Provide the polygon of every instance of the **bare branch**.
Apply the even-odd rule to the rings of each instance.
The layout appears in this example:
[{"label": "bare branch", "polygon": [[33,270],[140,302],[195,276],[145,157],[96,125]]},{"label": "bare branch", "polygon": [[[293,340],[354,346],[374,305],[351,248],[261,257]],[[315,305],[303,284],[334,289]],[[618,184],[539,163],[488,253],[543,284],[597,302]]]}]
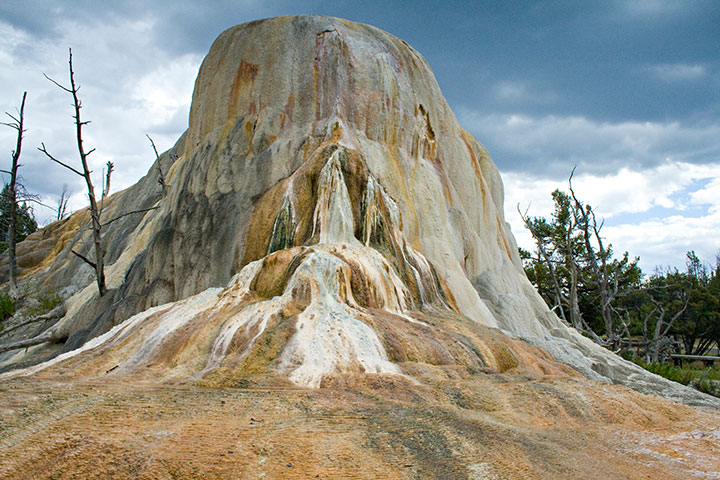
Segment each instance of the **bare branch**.
[{"label": "bare branch", "polygon": [[53,333],[55,333],[50,330],[48,330],[33,338],[5,344],[0,344],[0,353],[12,350],[24,348],[49,342],[53,340]]},{"label": "bare branch", "polygon": [[108,161],[106,164],[107,168],[105,179],[105,185],[102,194],[104,199],[109,193],[111,181],[111,175],[114,170],[114,165],[112,162]]},{"label": "bare branch", "polygon": [[65,309],[64,304],[60,304],[48,312],[44,314],[29,318],[22,322],[18,324],[0,331],[0,336],[4,336],[13,331],[28,325],[39,322],[62,317],[65,315]]},{"label": "bare branch", "polygon": [[63,90],[69,93],[73,93],[73,90],[69,89],[53,79],[44,73],[43,74],[46,79],[50,81]]},{"label": "bare branch", "polygon": [[159,206],[155,206],[148,208],[144,209],[136,210],[124,213],[105,222],[101,224],[102,228],[120,219],[133,214],[142,213],[154,210],[159,208]]},{"label": "bare branch", "polygon": [[24,202],[31,202],[47,208],[51,209],[54,208],[50,206],[46,204],[45,204],[38,200],[34,198],[22,198],[20,199]]},{"label": "bare branch", "polygon": [[84,178],[85,174],[66,164],[52,156],[46,149],[44,143],[41,143],[42,147],[38,147],[38,150],[42,152],[47,156],[53,161],[59,164],[72,171],[78,175]]},{"label": "bare branch", "polygon": [[663,337],[667,335],[667,334],[674,324],[677,319],[687,310],[691,296],[690,293],[692,292],[688,292],[685,301],[684,305],[681,310],[680,310],[668,321],[664,330],[662,334]]},{"label": "bare branch", "polygon": [[159,154],[153,140],[152,139],[149,135],[150,134],[146,134],[146,136],[149,140],[156,156],[158,158],[159,158]]},{"label": "bare branch", "polygon": [[12,124],[6,123],[4,124],[12,127],[16,129],[18,129],[20,125],[21,122],[22,121],[8,112],[5,112],[6,115],[12,119],[15,123],[16,124]]},{"label": "bare branch", "polygon": [[520,211],[520,206],[518,202],[517,209],[526,227],[530,232],[536,242],[536,246],[546,265],[552,279],[555,292],[555,300],[556,304],[554,308],[558,308],[559,312],[559,316],[563,321],[568,322],[562,304],[564,299],[555,268],[551,259],[543,244],[542,240],[539,236],[537,231],[533,227],[531,220],[527,213],[530,207],[529,205],[524,214]]},{"label": "bare branch", "polygon": [[64,183],[63,188],[60,196],[58,204],[57,213],[57,219],[58,221],[64,218],[66,214],[67,205],[69,201],[70,196],[68,190],[68,185]]},{"label": "bare branch", "polygon": [[94,269],[97,268],[97,264],[86,257],[79,253],[74,250],[71,250],[71,252],[80,258],[84,261]]},{"label": "bare branch", "polygon": [[571,173],[568,181],[570,186],[570,190],[572,193],[572,184],[571,186],[572,179],[574,175],[577,165],[574,165],[571,171]]},{"label": "bare branch", "polygon": [[167,187],[164,175],[162,170],[159,153],[151,137],[147,133],[146,135],[150,142],[156,156],[156,162],[159,174],[158,182],[161,186],[163,192],[163,196],[165,196]]}]

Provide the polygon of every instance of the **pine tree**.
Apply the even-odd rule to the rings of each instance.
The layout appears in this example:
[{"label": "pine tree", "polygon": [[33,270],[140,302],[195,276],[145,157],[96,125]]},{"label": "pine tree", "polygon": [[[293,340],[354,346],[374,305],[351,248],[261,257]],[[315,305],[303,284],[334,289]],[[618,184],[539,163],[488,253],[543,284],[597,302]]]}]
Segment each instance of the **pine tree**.
[{"label": "pine tree", "polygon": [[[17,206],[16,217],[16,232],[15,239],[17,244],[29,235],[38,229],[38,225],[33,214],[32,208],[24,202]],[[9,184],[5,184],[0,197],[0,232],[8,232],[11,213],[11,201],[10,188]],[[0,242],[0,253],[4,253],[8,246],[8,240],[5,233]]]}]

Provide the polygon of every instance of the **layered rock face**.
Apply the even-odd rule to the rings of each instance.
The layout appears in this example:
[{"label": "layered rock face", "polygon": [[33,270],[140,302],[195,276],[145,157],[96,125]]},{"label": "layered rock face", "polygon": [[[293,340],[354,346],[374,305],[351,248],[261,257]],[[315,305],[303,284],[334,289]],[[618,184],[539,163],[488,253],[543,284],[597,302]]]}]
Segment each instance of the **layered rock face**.
[{"label": "layered rock face", "polygon": [[322,16],[279,17],[233,27],[219,36],[202,65],[195,87],[188,131],[159,161],[177,157],[168,173],[169,193],[163,198],[156,187],[155,168],[139,184],[112,197],[107,215],[157,204],[158,209],[113,224],[108,234],[108,295],[99,299],[85,267],[70,254],[70,248],[88,248],[84,211],[29,238],[47,249],[45,257],[28,262],[26,280],[43,289],[75,283],[80,290],[67,301],[67,315],[55,324],[21,334],[44,335],[49,342],[21,351],[10,351],[1,359],[6,369],[55,358],[24,373],[53,367],[77,376],[126,375],[224,385],[249,377],[271,383],[318,387],[362,374],[386,375],[412,384],[431,372],[518,371],[533,375],[584,376],[618,382],[691,403],[712,404],[710,398],[646,374],[566,328],[547,308],[523,274],[514,239],[503,217],[503,188],[497,169],[483,147],[459,126],[424,59],[406,43],[373,27]]}]

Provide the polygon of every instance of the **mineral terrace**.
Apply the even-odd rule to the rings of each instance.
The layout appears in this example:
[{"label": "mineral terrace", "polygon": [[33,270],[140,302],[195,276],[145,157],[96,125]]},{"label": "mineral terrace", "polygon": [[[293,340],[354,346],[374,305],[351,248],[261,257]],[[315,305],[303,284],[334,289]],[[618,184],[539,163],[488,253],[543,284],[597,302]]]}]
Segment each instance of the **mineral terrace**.
[{"label": "mineral terrace", "polygon": [[163,197],[155,164],[137,184],[109,198],[104,216],[157,207],[112,223],[105,233],[108,293],[100,298],[90,268],[70,252],[72,248],[92,256],[87,209],[46,227],[17,246],[23,289],[66,293],[63,317],[16,330],[0,363],[0,478],[302,478],[575,479],[720,478],[720,420],[718,400],[648,373],[578,335],[550,312],[524,275],[515,242],[503,214],[503,186],[496,167],[481,144],[459,126],[423,57],[405,42],[373,27],[321,15],[261,19],[222,32],[203,62],[195,86],[188,131],[158,160],[167,173],[168,193]]}]

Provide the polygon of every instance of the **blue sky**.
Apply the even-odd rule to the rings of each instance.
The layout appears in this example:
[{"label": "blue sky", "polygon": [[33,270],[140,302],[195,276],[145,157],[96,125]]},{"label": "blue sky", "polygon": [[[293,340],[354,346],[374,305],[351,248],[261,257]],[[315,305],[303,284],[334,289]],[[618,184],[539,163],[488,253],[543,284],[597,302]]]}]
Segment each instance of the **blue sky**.
[{"label": "blue sky", "polygon": [[[518,203],[532,215],[548,215],[552,189],[565,187],[570,170],[577,164],[575,188],[606,220],[604,233],[616,250],[640,257],[643,269],[650,273],[656,265],[684,266],[685,251],[693,249],[708,263],[714,263],[720,244],[720,1],[497,1],[473,2],[227,1],[205,2],[173,1],[63,2],[10,0],[0,4],[0,110],[14,112],[24,90],[28,90],[27,135],[22,163],[26,186],[52,205],[65,182],[74,190],[73,207],[84,206],[81,180],[46,161],[35,149],[43,140],[56,157],[75,158],[69,99],[42,77],[43,72],[61,81],[67,77],[67,47],[73,47],[86,118],[94,121],[87,130],[87,142],[97,149],[96,172],[107,159],[116,162],[115,186],[126,187],[143,175],[154,158],[144,133],[150,133],[160,148],[168,148],[185,128],[193,83],[199,64],[219,32],[233,25],[268,16],[318,12],[374,25],[407,41],[425,56],[460,123],[485,145],[501,171],[506,187],[506,215],[521,246],[532,246],[515,210]],[[12,130],[0,128],[0,142],[8,153],[15,146]],[[40,220],[52,219],[52,210],[37,208]]]}]

